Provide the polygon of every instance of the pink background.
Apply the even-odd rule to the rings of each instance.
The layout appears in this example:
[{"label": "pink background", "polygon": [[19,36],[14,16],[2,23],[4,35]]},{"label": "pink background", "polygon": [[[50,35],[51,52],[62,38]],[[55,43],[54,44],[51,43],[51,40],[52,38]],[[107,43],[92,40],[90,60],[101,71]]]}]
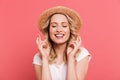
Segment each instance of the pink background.
[{"label": "pink background", "polygon": [[87,80],[120,80],[120,41],[120,0],[0,0],[0,80],[36,80],[35,75],[35,74],[32,63],[32,59],[34,55],[37,51],[37,47],[35,42],[37,35],[39,32],[37,26],[37,22],[39,14],[44,10],[50,7],[52,7],[58,5],[63,5],[74,9],[79,12],[83,20],[83,26],[81,30],[80,34],[82,38],[84,46],[87,48],[92,55],[92,59],[89,64],[89,70],[87,76]]}]

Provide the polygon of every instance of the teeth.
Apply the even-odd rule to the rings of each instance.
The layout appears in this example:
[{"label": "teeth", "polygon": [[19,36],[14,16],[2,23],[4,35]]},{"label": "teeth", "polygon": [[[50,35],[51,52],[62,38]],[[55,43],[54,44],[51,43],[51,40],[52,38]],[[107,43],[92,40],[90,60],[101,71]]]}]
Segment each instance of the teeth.
[{"label": "teeth", "polygon": [[56,34],[55,36],[59,37],[63,36],[63,34]]}]

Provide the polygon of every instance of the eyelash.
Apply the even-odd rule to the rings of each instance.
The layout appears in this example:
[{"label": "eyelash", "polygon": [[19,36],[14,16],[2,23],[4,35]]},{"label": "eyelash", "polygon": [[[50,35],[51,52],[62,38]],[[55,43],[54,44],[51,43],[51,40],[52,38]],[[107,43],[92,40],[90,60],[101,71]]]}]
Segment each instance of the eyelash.
[{"label": "eyelash", "polygon": [[57,26],[52,26],[54,28]]},{"label": "eyelash", "polygon": [[65,28],[68,26],[63,26]]},{"label": "eyelash", "polygon": [[[61,26],[65,28],[68,26]],[[54,28],[57,26],[52,26]]]}]

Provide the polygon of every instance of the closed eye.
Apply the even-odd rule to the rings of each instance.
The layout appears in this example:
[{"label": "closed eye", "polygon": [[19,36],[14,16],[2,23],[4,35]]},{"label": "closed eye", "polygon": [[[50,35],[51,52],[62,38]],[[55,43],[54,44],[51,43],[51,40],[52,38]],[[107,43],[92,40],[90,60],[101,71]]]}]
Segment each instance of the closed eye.
[{"label": "closed eye", "polygon": [[57,26],[52,26],[54,28]]},{"label": "closed eye", "polygon": [[65,28],[68,26],[63,26]]}]

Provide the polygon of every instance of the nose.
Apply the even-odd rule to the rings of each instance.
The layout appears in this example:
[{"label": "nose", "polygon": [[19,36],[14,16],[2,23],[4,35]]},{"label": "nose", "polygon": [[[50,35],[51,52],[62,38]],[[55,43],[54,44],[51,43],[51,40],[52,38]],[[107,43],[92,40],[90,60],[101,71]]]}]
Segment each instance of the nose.
[{"label": "nose", "polygon": [[58,26],[57,29],[58,32],[61,32],[62,30],[61,26]]}]

